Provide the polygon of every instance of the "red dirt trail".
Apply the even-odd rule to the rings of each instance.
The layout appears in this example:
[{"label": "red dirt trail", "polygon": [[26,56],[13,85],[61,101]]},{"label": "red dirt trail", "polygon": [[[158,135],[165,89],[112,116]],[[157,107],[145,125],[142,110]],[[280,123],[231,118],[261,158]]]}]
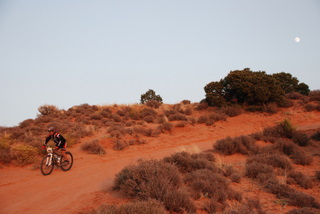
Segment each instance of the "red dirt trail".
[{"label": "red dirt trail", "polygon": [[[197,125],[189,125],[183,128],[175,128],[171,134],[163,134],[156,138],[150,138],[146,144],[141,145],[131,146],[122,151],[114,151],[107,148],[107,155],[101,156],[88,154],[80,150],[79,144],[68,150],[74,154],[74,166],[70,171],[64,172],[57,167],[50,176],[43,176],[39,169],[33,170],[31,166],[23,167],[3,167],[0,171],[0,213],[7,214],[25,213],[26,214],[49,213],[76,213],[84,209],[94,208],[103,203],[112,204],[124,203],[126,199],[122,198],[110,190],[116,174],[126,166],[135,163],[139,159],[160,159],[179,151],[196,152],[204,151],[212,148],[215,141],[229,136],[232,137],[249,134],[260,131],[265,127],[272,126],[288,117],[294,126],[301,130],[317,129],[320,128],[320,112],[305,112],[301,110],[296,110],[292,108],[283,111],[273,115],[253,113],[248,113],[235,117],[226,119],[228,121],[218,122],[213,126]],[[271,205],[265,202],[265,209],[270,213],[279,213],[280,205],[274,204]],[[267,197],[275,197],[259,190],[253,190],[248,195],[259,192],[259,198],[263,194]],[[312,195],[319,201],[319,184],[314,191],[316,195]],[[241,155],[232,156],[236,162],[241,160]],[[227,163],[233,160],[221,157],[221,161]],[[317,159],[315,168],[320,161]],[[99,133],[97,133],[96,138],[99,138]],[[237,184],[234,184],[234,188],[237,188]],[[267,207],[272,205],[274,208]],[[243,184],[247,181],[244,179]],[[251,182],[247,182],[249,186]]]}]

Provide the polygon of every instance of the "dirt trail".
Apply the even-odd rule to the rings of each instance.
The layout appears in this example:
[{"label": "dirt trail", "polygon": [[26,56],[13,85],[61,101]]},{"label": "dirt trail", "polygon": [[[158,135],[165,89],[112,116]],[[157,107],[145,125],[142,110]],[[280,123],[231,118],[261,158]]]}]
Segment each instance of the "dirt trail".
[{"label": "dirt trail", "polygon": [[174,133],[170,134],[163,134],[156,138],[151,138],[147,144],[136,146],[131,146],[123,151],[117,152],[112,150],[108,150],[105,156],[90,155],[80,150],[78,144],[76,147],[69,149],[74,155],[75,160],[73,168],[68,172],[64,172],[59,169],[55,169],[50,176],[43,176],[39,169],[31,171],[30,167],[19,168],[15,167],[5,167],[0,170],[0,213],[12,214],[19,213],[75,213],[79,210],[96,206],[103,202],[112,203],[116,204],[125,201],[114,193],[110,194],[110,189],[112,185],[115,175],[126,166],[134,163],[139,159],[162,158],[178,151],[198,152],[213,148],[212,145],[216,140],[230,136],[232,137],[260,131],[265,127],[272,126],[277,122],[289,117],[292,122],[300,130],[320,128],[320,114],[317,112],[295,112],[291,114],[281,112],[275,115],[251,114],[244,114],[237,117],[231,118],[223,122],[217,122],[214,126],[210,127],[203,125],[189,126],[182,128],[175,128]]}]

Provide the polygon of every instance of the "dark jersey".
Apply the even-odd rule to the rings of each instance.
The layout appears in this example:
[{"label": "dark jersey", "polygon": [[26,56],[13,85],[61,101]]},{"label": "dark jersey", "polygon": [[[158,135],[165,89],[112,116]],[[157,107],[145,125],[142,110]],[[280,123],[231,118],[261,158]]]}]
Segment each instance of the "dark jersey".
[{"label": "dark jersey", "polygon": [[61,148],[62,146],[63,148],[66,142],[66,140],[63,136],[56,132],[55,132],[52,134],[48,135],[48,136],[45,141],[44,143],[45,147],[49,141],[52,140],[55,142],[56,146]]}]

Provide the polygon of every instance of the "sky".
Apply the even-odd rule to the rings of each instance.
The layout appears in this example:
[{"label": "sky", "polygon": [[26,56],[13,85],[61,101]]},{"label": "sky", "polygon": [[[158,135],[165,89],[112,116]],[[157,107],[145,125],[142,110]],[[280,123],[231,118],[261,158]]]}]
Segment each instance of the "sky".
[{"label": "sky", "polygon": [[[92,105],[134,104],[140,102],[141,95],[151,89],[161,96],[164,103],[173,104],[185,100],[198,102],[205,98],[204,88],[206,84],[226,77],[230,71],[249,68],[253,71],[265,71],[269,74],[283,72],[290,73],[300,81],[306,83],[312,91],[319,89],[320,69],[320,0],[157,0],[67,0],[44,1],[40,0],[0,0],[0,126],[12,127],[27,119],[33,119],[37,117],[39,107],[43,105],[52,105],[65,110],[85,103]],[[294,39],[300,37],[299,43]]]}]

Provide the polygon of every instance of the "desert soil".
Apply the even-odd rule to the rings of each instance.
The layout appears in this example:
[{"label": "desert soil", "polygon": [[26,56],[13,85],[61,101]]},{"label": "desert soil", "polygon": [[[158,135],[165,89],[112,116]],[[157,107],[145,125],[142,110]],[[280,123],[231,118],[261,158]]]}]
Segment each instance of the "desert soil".
[{"label": "desert soil", "polygon": [[[304,130],[320,129],[320,112],[307,112],[298,109],[290,108],[272,115],[257,113],[246,113],[236,117],[230,118],[226,121],[216,122],[212,127],[198,124],[194,126],[190,125],[182,128],[174,128],[172,133],[163,134],[155,138],[149,138],[147,144],[131,146],[122,151],[115,151],[108,148],[106,155],[94,155],[81,151],[79,144],[69,149],[74,154],[74,166],[70,171],[65,172],[56,167],[50,176],[43,176],[40,171],[32,166],[20,167],[5,166],[0,169],[0,213],[6,214],[27,213],[33,214],[42,213],[76,213],[80,211],[95,208],[102,204],[120,204],[129,201],[111,190],[115,175],[126,166],[135,163],[139,159],[159,159],[180,151],[199,152],[211,149],[213,144],[219,139],[249,134],[260,131],[264,128],[275,124],[288,118],[297,129]],[[250,180],[243,178],[239,184],[232,183],[232,187],[244,191],[243,194],[248,197],[259,198],[264,209],[269,213],[284,213],[295,207],[282,206],[274,195],[266,193],[254,185]],[[244,165],[245,157],[238,154],[225,157],[217,155],[216,158],[219,164],[232,164],[240,169]],[[313,176],[315,170],[320,170],[320,151],[311,151],[315,154],[313,163],[308,167],[296,166],[299,171],[305,171],[308,175]],[[298,189],[316,197],[320,202],[320,186],[318,182],[311,190]],[[102,145],[106,134],[102,131],[93,137],[81,139],[84,142],[95,138],[101,139]]]}]

